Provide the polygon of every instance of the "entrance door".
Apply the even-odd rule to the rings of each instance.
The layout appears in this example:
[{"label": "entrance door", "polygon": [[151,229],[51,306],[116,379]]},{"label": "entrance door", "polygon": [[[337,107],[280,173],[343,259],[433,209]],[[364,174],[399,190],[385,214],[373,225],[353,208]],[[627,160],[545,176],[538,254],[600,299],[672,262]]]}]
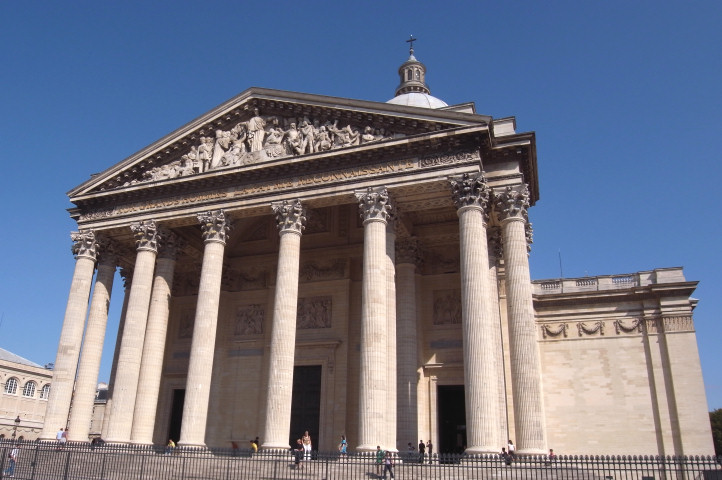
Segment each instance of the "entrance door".
[{"label": "entrance door", "polygon": [[289,444],[295,447],[297,439],[302,437],[307,429],[311,437],[313,450],[318,450],[319,442],[319,431],[320,411],[322,366],[298,366],[294,367],[291,413],[291,424]]},{"label": "entrance door", "polygon": [[162,440],[164,444],[168,439],[172,439],[177,443],[180,439],[181,426],[182,420],[184,403],[185,393],[185,389],[174,389],[173,392],[171,413],[167,439]]},{"label": "entrance door", "polygon": [[463,453],[466,443],[465,395],[463,385],[453,385],[449,386],[437,386],[437,403],[439,438],[438,453]]}]

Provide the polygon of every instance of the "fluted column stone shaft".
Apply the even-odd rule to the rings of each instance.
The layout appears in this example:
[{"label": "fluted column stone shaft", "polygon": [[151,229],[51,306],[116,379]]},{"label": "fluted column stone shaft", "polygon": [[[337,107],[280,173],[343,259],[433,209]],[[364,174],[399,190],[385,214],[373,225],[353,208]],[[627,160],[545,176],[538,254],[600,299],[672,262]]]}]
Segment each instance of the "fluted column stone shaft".
[{"label": "fluted column stone shaft", "polygon": [[130,294],[130,289],[132,282],[132,268],[121,267],[120,274],[124,282],[124,295],[120,318],[117,332],[113,358],[108,385],[107,398],[102,422],[101,435],[102,438],[107,438],[108,426],[109,427],[112,408],[112,397],[115,381],[115,377],[117,369],[117,365],[123,333],[129,300]]},{"label": "fluted column stone shaft", "polygon": [[82,352],[77,372],[75,391],[73,397],[71,414],[68,426],[68,440],[87,442],[91,423],[104,342],[110,301],[117,260],[116,256],[112,250],[112,244],[101,240],[95,285],[93,290],[88,319],[82,347]]},{"label": "fluted column stone shaft", "polygon": [[498,381],[499,405],[500,410],[498,414],[500,420],[499,445],[506,444],[509,437],[508,432],[508,417],[506,395],[506,381],[504,364],[502,322],[499,298],[499,289],[498,264],[500,259],[503,258],[503,250],[501,236],[501,232],[499,227],[491,227],[487,232],[489,247],[489,294],[488,296],[491,307],[491,312],[495,318],[493,335],[498,338],[498,348],[494,348],[494,353],[499,357],[494,362],[499,365],[499,370],[497,376]]},{"label": "fluted column stone shaft", "polygon": [[92,280],[94,272],[97,250],[97,244],[94,232],[73,232],[70,237],[74,243],[72,250],[76,258],[76,262],[62,328],[45,415],[45,422],[40,436],[40,440],[54,440],[57,429],[66,427],[70,408],[77,365],[82,339]]},{"label": "fluted column stone shaft", "polygon": [[202,227],[205,244],[193,331],[180,438],[179,446],[204,447],[213,363],[222,277],[223,261],[227,232],[230,227],[229,221],[222,209],[198,215]]},{"label": "fluted column stone shaft", "polygon": [[138,391],[136,400],[131,433],[131,442],[135,444],[152,444],[163,363],[170,307],[171,292],[176,261],[176,253],[178,245],[178,239],[172,232],[165,230],[160,230],[159,241],[160,245],[159,254],[157,259],[142,355],[141,368],[138,383]]},{"label": "fluted column stone shaft", "polygon": [[397,245],[396,261],[397,309],[397,330],[396,334],[398,363],[397,390],[397,438],[410,439],[414,445],[419,437],[418,426],[418,404],[417,400],[418,378],[418,344],[417,321],[416,288],[416,266],[419,262],[418,243],[413,239],[402,240]]},{"label": "fluted column stone shaft", "polygon": [[537,340],[527,246],[527,209],[529,205],[529,196],[528,189],[525,185],[514,188],[508,187],[496,195],[496,210],[501,221],[506,280],[506,288],[508,311],[510,352],[517,452],[521,454],[546,454],[546,432],[542,392],[541,368]]},{"label": "fluted column stone shaft", "polygon": [[279,229],[280,240],[270,347],[265,426],[262,449],[289,449],[291,415],[298,295],[300,250],[300,240],[306,217],[300,201],[290,202],[274,203],[272,207]]},{"label": "fluted column stone shaft", "polygon": [[489,191],[483,174],[473,175],[466,174],[450,179],[460,227],[460,253],[463,343],[466,410],[467,446],[466,452],[476,454],[497,452],[500,432],[498,378],[501,366],[498,362],[501,354],[495,350],[500,348],[499,338],[494,335],[498,333],[497,317],[493,315],[489,294],[488,250],[485,219],[488,206]]},{"label": "fluted column stone shaft", "polygon": [[[396,336],[397,332],[396,315],[396,292],[395,249],[396,235],[394,229],[394,219],[387,224],[386,237],[386,263],[387,317],[387,344],[386,349],[388,362],[387,367],[387,406],[397,406],[397,347]],[[385,443],[388,449],[393,451],[397,450],[397,408],[389,408],[386,412],[387,416],[386,423],[386,431],[387,437]]]},{"label": "fluted column stone shaft", "polygon": [[143,346],[147,321],[157,249],[157,226],[153,220],[134,223],[131,226],[136,242],[137,251],[131,289],[117,364],[110,418],[106,441],[113,443],[129,443],[137,392]]},{"label": "fluted column stone shaft", "polygon": [[396,447],[383,444],[387,439],[386,431],[388,390],[387,385],[388,356],[385,350],[388,343],[387,321],[386,226],[391,210],[388,193],[385,188],[370,188],[356,192],[363,220],[364,232],[361,328],[360,340],[359,435],[357,451],[374,451],[379,444],[385,449]]}]

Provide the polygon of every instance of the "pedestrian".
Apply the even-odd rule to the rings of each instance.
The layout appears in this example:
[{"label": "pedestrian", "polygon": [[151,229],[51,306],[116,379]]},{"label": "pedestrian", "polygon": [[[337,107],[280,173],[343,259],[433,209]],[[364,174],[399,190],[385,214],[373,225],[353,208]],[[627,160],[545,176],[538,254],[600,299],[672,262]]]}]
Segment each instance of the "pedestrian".
[{"label": "pedestrian", "polygon": [[511,465],[511,458],[507,451],[506,452],[506,448],[503,447],[501,451],[500,456],[505,463],[507,465]]},{"label": "pedestrian", "polygon": [[389,472],[391,480],[392,479],[394,479],[393,465],[393,461],[391,452],[387,451],[385,454],[383,464],[384,462],[384,465],[383,478],[386,479],[386,473]]},{"label": "pedestrian", "polygon": [[512,440],[510,438],[507,446],[509,455],[513,461],[515,458],[515,446]]},{"label": "pedestrian", "polygon": [[294,449],[294,453],[296,469],[302,469],[303,467],[302,461],[304,456],[304,446],[302,440],[298,438],[296,448]]},{"label": "pedestrian", "polygon": [[419,443],[418,447],[419,453],[419,463],[422,464],[424,463],[425,453],[426,446],[423,440],[420,440]]},{"label": "pedestrian", "polygon": [[14,477],[14,471],[17,459],[19,455],[19,444],[16,444],[9,454],[9,464],[7,469],[5,470],[4,475],[8,477]]},{"label": "pedestrian", "polygon": [[550,449],[548,454],[546,463],[544,463],[548,466],[552,464],[551,463],[555,462],[556,458],[556,454],[554,453],[553,449]]},{"label": "pedestrian", "polygon": [[174,449],[175,449],[176,445],[173,439],[171,437],[168,441],[165,451],[165,455],[169,455],[172,454]]},{"label": "pedestrian", "polygon": [[408,459],[408,461],[410,461],[414,458],[416,450],[416,449],[412,443],[410,441],[407,445]]},{"label": "pedestrian", "polygon": [[60,428],[56,435],[57,446],[56,449],[59,450],[62,448],[64,441],[63,442],[64,434],[64,429]]},{"label": "pedestrian", "polygon": [[433,460],[432,461],[433,455],[433,445],[431,441],[432,440],[428,440],[426,447],[428,454],[429,460],[429,464],[432,464]]},{"label": "pedestrian", "polygon": [[341,441],[338,448],[340,453],[340,455],[345,457],[347,453],[347,441],[345,436],[341,434]]},{"label": "pedestrian", "polygon": [[383,450],[382,451],[380,446],[377,446],[376,455],[376,473],[377,477],[380,476],[382,465],[383,467],[383,461],[385,456],[385,452]]},{"label": "pedestrian", "polygon": [[312,444],[311,437],[308,431],[305,431],[305,432],[302,438],[302,442],[304,451],[304,460],[310,460],[311,458]]},{"label": "pedestrian", "polygon": [[258,446],[257,441],[255,438],[254,440],[250,440],[250,444],[252,453],[253,454],[257,453],[258,449]]},{"label": "pedestrian", "polygon": [[67,443],[68,439],[68,433],[69,429],[66,427],[64,432],[62,434],[61,443],[63,446]]}]

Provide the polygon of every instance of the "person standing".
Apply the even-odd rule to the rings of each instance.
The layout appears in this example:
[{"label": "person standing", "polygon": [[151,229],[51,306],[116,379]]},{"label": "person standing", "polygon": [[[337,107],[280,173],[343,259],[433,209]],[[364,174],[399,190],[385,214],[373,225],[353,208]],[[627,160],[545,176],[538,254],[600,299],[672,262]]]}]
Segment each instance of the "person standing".
[{"label": "person standing", "polygon": [[304,460],[310,460],[311,458],[312,443],[310,435],[308,431],[305,431],[305,432],[302,438],[302,442],[304,451]]},{"label": "person standing", "polygon": [[385,458],[385,453],[381,448],[380,446],[377,446],[376,455],[376,473],[377,477],[380,476],[382,465],[383,467],[384,456]]},{"label": "person standing", "polygon": [[19,455],[19,444],[16,444],[9,454],[9,463],[8,467],[5,471],[4,475],[8,477],[14,477],[14,471],[17,459]]},{"label": "person standing", "polygon": [[341,434],[341,441],[339,445],[339,451],[341,455],[345,457],[347,453],[347,441],[345,436]]},{"label": "person standing", "polygon": [[173,439],[172,438],[168,440],[165,451],[165,455],[171,455],[173,452],[176,446],[176,445]]},{"label": "person standing", "polygon": [[384,464],[383,479],[386,479],[386,473],[389,472],[391,480],[392,479],[394,479],[393,465],[393,461],[392,457],[391,452],[387,451],[385,454],[383,462]]},{"label": "person standing", "polygon": [[59,449],[62,447],[64,435],[64,429],[62,428],[61,427],[57,433],[56,432],[57,449]]},{"label": "person standing", "polygon": [[419,451],[419,463],[422,464],[424,463],[425,453],[426,446],[423,440],[420,440],[419,443],[418,447]]},{"label": "person standing", "polygon": [[429,439],[426,445],[426,447],[428,454],[429,460],[429,464],[432,464],[433,462],[432,458],[433,452],[433,445],[430,439]]},{"label": "person standing", "polygon": [[296,469],[302,469],[303,465],[302,466],[302,462],[304,455],[304,447],[303,443],[301,439],[297,439],[297,444],[295,450],[294,448],[294,453]]},{"label": "person standing", "polygon": [[508,453],[512,461],[513,460],[515,459],[515,446],[512,440],[510,439],[509,438],[507,449],[508,447]]}]

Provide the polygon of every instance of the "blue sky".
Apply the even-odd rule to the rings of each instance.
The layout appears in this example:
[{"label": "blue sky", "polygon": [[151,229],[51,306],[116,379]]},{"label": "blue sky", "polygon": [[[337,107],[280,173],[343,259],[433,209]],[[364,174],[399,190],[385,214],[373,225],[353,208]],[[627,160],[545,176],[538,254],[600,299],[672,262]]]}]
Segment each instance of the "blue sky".
[{"label": "blue sky", "polygon": [[[541,198],[530,214],[535,232],[531,263],[533,279],[558,277],[560,251],[565,277],[633,272],[661,267],[684,266],[687,279],[699,281],[695,319],[709,406],[722,409],[721,329],[718,312],[722,311],[719,196],[720,152],[713,139],[721,137],[722,2],[580,1],[522,2],[422,2],[384,2],[58,2],[0,2],[0,165],[0,199],[6,213],[0,265],[0,346],[41,364],[54,361],[74,264],[69,233],[76,228],[65,210],[70,206],[66,191],[251,86],[380,101],[391,99],[398,81],[397,68],[408,56],[407,36],[417,36],[416,57],[427,65],[431,93],[451,104],[474,101],[478,112],[496,117],[516,116],[518,131],[536,131]],[[108,379],[123,286],[116,280],[100,380]]]}]

